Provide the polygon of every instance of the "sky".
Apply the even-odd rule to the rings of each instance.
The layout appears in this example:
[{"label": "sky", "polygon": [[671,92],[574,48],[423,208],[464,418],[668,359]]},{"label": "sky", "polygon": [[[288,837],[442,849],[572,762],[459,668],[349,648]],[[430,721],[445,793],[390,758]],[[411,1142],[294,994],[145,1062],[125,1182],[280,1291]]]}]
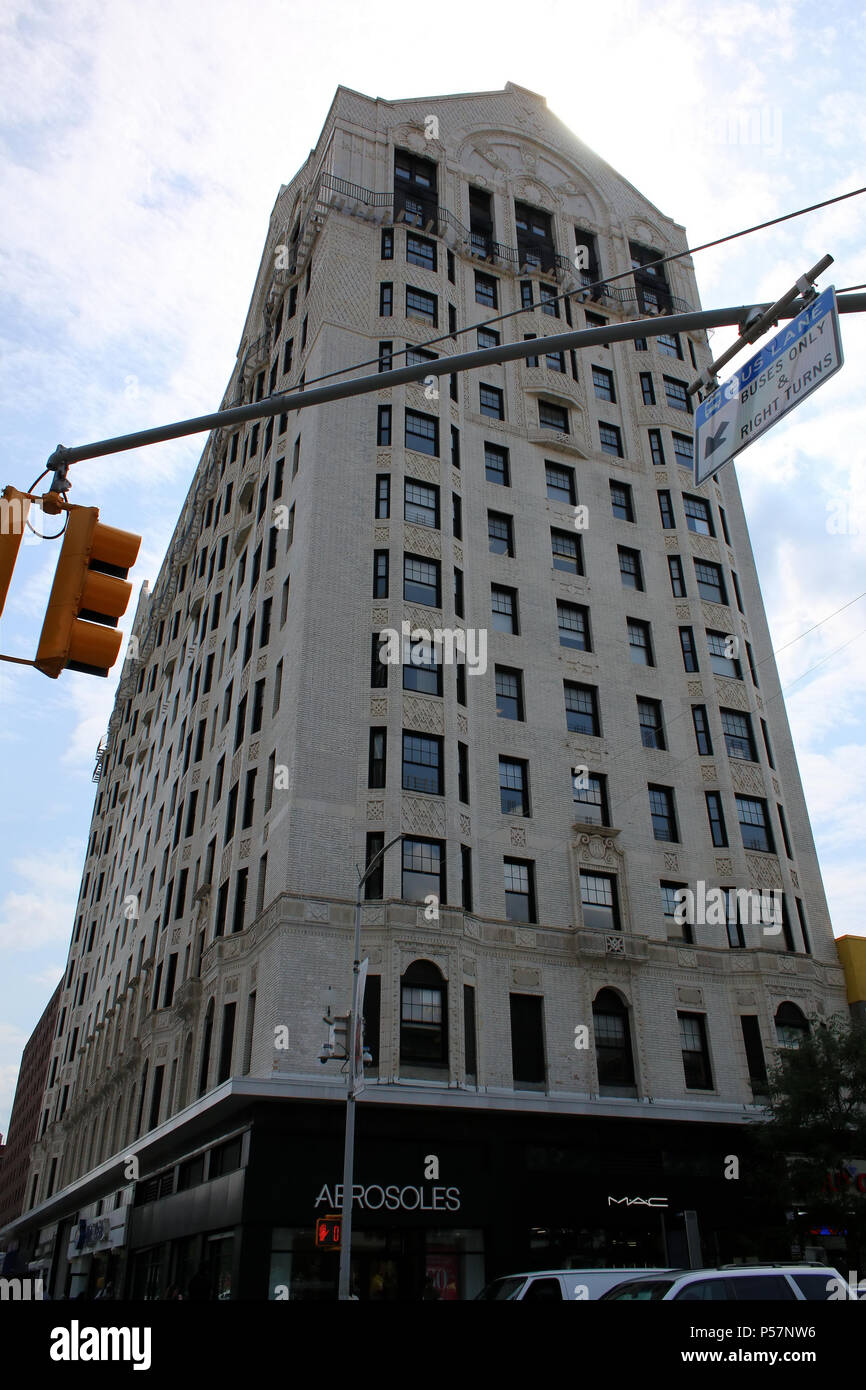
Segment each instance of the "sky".
[{"label": "sky", "polygon": [[[691,0],[546,0],[534,25],[525,4],[500,4],[494,25],[485,9],[441,0],[434,6],[257,0],[254,7],[227,0],[119,0],[5,1],[0,18],[0,483],[29,489],[58,441],[70,446],[217,409],[233,366],[273,202],[311,151],[339,84],[388,99],[502,89],[508,80],[545,96],[552,112],[688,232],[691,247],[864,185],[866,111],[862,80],[866,11],[852,0],[776,0],[709,7]],[[866,597],[830,617],[866,589],[866,493],[864,485],[866,322],[852,314],[841,320],[845,367],[736,463],[782,682],[836,936],[866,933],[861,913],[866,802]],[[0,1131],[6,1132],[22,1048],[64,970],[92,809],[94,756],[111,711],[121,661],[106,681],[70,672],[52,682],[33,669],[0,663]],[[844,288],[866,282],[865,195],[697,255],[695,265],[704,308],[774,300],[827,251],[837,262],[819,283]],[[132,581],[154,581],[204,441],[200,436],[75,466],[71,501],[99,507],[103,521],[144,535]],[[23,547],[0,626],[0,652],[33,657],[59,548],[46,540]],[[726,328],[711,337],[718,356],[736,335]]]}]

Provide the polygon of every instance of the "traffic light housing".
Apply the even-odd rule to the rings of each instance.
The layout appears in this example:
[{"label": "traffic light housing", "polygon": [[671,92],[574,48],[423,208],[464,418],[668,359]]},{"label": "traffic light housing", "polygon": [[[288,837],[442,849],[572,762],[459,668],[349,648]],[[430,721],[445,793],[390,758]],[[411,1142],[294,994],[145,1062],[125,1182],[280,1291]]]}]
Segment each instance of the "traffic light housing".
[{"label": "traffic light housing", "polygon": [[6,486],[0,498],[0,614],[2,614],[9,586],[21,543],[31,503],[30,497],[11,486]]},{"label": "traffic light housing", "polygon": [[341,1240],[342,1216],[329,1215],[316,1218],[315,1241],[316,1248],[325,1248],[334,1250],[339,1249]]},{"label": "traffic light housing", "polygon": [[36,667],[49,677],[56,678],[64,668],[105,677],[118,658],[123,634],[116,630],[117,619],[126,611],[132,591],[126,577],[138,554],[142,537],[99,523],[99,509],[73,506],[68,509],[68,520],[35,660]]}]

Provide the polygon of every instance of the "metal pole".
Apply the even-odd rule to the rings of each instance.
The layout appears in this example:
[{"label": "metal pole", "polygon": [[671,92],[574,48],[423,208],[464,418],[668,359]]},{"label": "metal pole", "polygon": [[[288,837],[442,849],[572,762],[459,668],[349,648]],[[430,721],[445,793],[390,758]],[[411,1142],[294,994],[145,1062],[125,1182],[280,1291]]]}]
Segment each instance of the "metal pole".
[{"label": "metal pole", "polygon": [[[423,379],[430,375],[445,375],[549,352],[677,332],[745,324],[757,309],[767,311],[769,303],[636,320],[513,343],[437,359],[381,373],[272,396],[261,401],[159,427],[71,448],[59,444],[46,466],[54,468],[143,446],[294,411]],[[866,312],[866,294],[849,294],[836,301],[839,312]],[[792,305],[781,313],[779,318],[795,318],[804,305]],[[350,366],[345,371],[358,370]]]},{"label": "metal pole", "polygon": [[341,1225],[338,1300],[350,1300],[350,1277],[354,1168],[356,1088],[357,1074],[356,1022],[359,1017],[362,1002],[359,998],[361,921],[362,890],[367,880],[380,863],[388,849],[404,837],[400,834],[387,843],[372,859],[359,879],[356,895],[354,920],[352,1005],[347,1032],[347,1044],[349,1055],[341,1215]]}]

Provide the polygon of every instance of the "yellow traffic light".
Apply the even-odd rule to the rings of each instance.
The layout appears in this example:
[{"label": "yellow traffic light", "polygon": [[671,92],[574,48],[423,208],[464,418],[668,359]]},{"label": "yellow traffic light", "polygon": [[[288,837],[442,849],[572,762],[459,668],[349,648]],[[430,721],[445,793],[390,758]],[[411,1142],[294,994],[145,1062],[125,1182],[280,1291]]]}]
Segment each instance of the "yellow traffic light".
[{"label": "yellow traffic light", "polygon": [[68,512],[68,521],[34,664],[46,675],[55,679],[65,668],[105,677],[118,658],[123,635],[116,628],[117,619],[125,612],[133,588],[125,578],[138,553],[142,537],[98,523],[99,509],[71,506]]},{"label": "yellow traffic light", "polygon": [[10,486],[6,486],[0,498],[0,614],[2,614],[9,586],[21,543],[31,503],[29,496]]}]

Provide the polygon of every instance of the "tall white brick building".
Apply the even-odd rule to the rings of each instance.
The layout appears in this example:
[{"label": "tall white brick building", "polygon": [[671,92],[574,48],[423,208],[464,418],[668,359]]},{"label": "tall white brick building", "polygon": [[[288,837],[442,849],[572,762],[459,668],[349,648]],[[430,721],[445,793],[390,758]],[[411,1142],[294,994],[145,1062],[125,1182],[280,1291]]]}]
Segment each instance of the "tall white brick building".
[{"label": "tall white brick building", "polygon": [[[725,1155],[743,1156],[772,1053],[811,1017],[844,1009],[842,981],[735,475],[693,486],[688,383],[711,357],[702,333],[587,348],[394,387],[210,436],[156,584],[141,599],[104,751],[27,1211],[13,1232],[52,1272],[56,1293],[110,1279],[136,1296],[154,1296],[174,1280],[225,1297],[317,1297],[334,1291],[337,1255],[313,1247],[315,1217],[338,1207],[346,1078],[319,1061],[327,987],[337,1013],[348,1007],[356,868],[401,832],[365,900],[367,1085],[359,1107],[354,1283],[361,1297],[467,1296],[489,1275],[532,1264],[625,1264],[683,1259],[681,1211],[697,1210],[706,1258],[785,1255],[783,1221],[750,1205],[746,1182],[724,1180]],[[389,102],[339,88],[316,147],[276,202],[224,406],[258,399],[360,364],[358,375],[403,364],[407,347],[439,355],[700,306],[691,259],[642,268],[687,246],[685,232],[560,124],[537,95],[508,83],[504,91]],[[486,643],[486,668],[379,663],[380,632],[414,627],[470,630]],[[785,908],[779,925],[675,921],[675,892],[775,888]],[[633,271],[605,289],[562,297],[566,288]],[[623,1198],[665,1198],[669,1215],[624,1205]]]}]

